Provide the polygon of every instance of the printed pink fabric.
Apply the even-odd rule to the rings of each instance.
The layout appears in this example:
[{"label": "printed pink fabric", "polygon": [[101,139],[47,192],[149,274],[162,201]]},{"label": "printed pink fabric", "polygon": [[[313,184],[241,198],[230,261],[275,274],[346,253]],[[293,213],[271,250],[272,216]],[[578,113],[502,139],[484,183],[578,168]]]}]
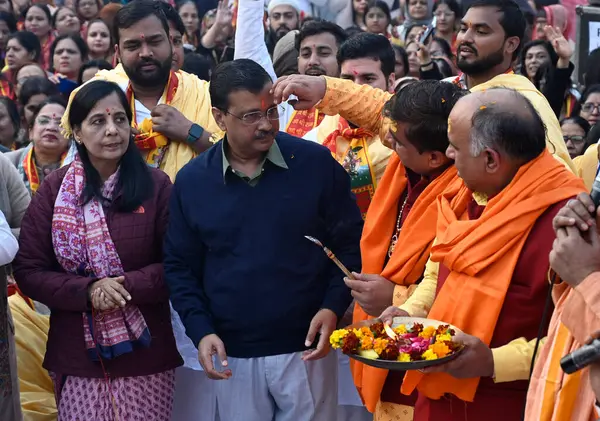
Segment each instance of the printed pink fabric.
[{"label": "printed pink fabric", "polygon": [[[174,369],[157,374],[145,376],[110,379],[110,383],[104,379],[68,376],[60,392],[58,402],[58,420],[63,421],[118,421],[160,421],[171,420],[175,379]],[[59,385],[55,383],[55,387],[59,389]]]},{"label": "printed pink fabric", "polygon": [[[105,277],[122,275],[124,271],[113,241],[108,230],[102,205],[96,197],[83,206],[81,202],[81,193],[85,184],[84,166],[78,155],[70,166],[62,182],[55,204],[52,225],[52,237],[55,254],[59,263],[67,272],[100,279]],[[147,346],[150,338],[147,326],[140,310],[135,306],[129,304],[125,307],[103,312],[98,314],[83,313],[83,322],[85,345],[93,359],[100,357],[110,359],[127,352],[131,352],[133,348],[132,343],[137,342]],[[104,183],[102,194],[106,199],[111,200],[118,180],[119,170]]]}]

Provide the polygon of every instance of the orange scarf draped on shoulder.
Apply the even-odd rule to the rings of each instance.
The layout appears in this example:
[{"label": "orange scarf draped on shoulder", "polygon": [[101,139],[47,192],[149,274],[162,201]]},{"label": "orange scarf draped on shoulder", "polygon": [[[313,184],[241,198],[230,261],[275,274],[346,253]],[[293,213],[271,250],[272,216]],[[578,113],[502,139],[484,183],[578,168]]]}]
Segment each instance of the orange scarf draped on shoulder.
[{"label": "orange scarf draped on shoulder", "polygon": [[[432,181],[420,195],[414,204],[404,223],[395,250],[386,265],[385,262],[390,240],[395,231],[398,214],[398,202],[407,186],[406,170],[396,153],[393,152],[368,211],[361,240],[361,250],[364,273],[380,274],[385,278],[397,284],[406,286],[406,294],[408,299],[408,287],[416,283],[422,276],[432,243],[435,237],[435,224],[437,213],[436,197],[451,185],[456,185],[455,192],[461,184],[453,165]],[[374,412],[387,376],[387,370],[370,367],[352,360],[351,367],[355,384],[368,410]],[[357,303],[354,311],[353,322],[359,322],[370,318]]]},{"label": "orange scarf draped on shoulder", "polygon": [[[545,150],[540,156],[521,167],[510,184],[489,201],[481,217],[474,220],[461,220],[473,193],[464,185],[456,195],[450,196],[445,193],[438,198],[437,241],[431,252],[431,260],[443,264],[451,272],[437,296],[428,317],[452,324],[466,333],[478,337],[489,346],[519,256],[530,231],[538,218],[552,205],[586,191],[583,182],[568,170]],[[438,399],[448,392],[464,401],[473,402],[480,378],[457,379],[445,373],[425,374],[411,370],[405,377],[402,388],[402,393],[409,395],[417,387],[420,393],[432,399]]]}]

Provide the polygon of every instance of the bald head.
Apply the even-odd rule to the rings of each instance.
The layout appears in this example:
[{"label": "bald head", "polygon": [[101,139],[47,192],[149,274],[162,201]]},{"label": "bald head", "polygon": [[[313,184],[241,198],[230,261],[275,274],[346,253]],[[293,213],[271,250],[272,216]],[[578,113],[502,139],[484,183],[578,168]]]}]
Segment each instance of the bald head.
[{"label": "bald head", "polygon": [[452,125],[469,126],[471,144],[470,145],[472,155],[477,156],[487,148],[493,149],[512,158],[528,162],[542,153],[545,147],[545,127],[541,118],[529,100],[515,90],[504,88],[493,88],[469,94],[459,100],[450,115]]}]

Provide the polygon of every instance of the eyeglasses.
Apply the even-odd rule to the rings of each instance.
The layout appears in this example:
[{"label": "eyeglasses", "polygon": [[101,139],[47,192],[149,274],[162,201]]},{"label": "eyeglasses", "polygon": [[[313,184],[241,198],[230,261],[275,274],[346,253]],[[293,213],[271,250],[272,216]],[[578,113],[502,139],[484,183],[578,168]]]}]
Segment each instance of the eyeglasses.
[{"label": "eyeglasses", "polygon": [[600,104],[592,103],[586,103],[582,105],[582,111],[586,112],[587,113],[592,113],[596,108],[600,114]]},{"label": "eyeglasses", "polygon": [[35,121],[37,125],[44,126],[48,126],[52,123],[53,123],[58,126],[60,126],[61,122],[61,118],[52,118],[44,116],[38,116]]},{"label": "eyeglasses", "polygon": [[226,113],[240,120],[247,125],[254,125],[260,122],[260,120],[265,116],[267,120],[274,121],[279,119],[281,113],[283,113],[283,107],[277,105],[267,109],[266,113],[258,111],[247,113],[240,117],[225,110],[225,114]]},{"label": "eyeglasses", "polygon": [[570,136],[564,135],[563,138],[566,144],[569,140],[574,144],[579,144],[584,142],[585,141],[585,137],[580,135],[576,135]]},{"label": "eyeglasses", "polygon": [[444,11],[436,11],[434,14],[435,17],[448,17],[450,18],[455,16],[455,13],[451,11],[446,12]]}]

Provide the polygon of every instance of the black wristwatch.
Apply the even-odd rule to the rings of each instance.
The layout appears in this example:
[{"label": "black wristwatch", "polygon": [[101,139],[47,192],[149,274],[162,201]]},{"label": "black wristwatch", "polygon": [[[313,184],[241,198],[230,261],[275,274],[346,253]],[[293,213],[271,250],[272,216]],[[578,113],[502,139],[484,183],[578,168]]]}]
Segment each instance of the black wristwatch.
[{"label": "black wristwatch", "polygon": [[186,141],[187,143],[192,144],[196,143],[202,136],[204,132],[204,130],[200,125],[193,123],[188,133],[188,135]]}]

